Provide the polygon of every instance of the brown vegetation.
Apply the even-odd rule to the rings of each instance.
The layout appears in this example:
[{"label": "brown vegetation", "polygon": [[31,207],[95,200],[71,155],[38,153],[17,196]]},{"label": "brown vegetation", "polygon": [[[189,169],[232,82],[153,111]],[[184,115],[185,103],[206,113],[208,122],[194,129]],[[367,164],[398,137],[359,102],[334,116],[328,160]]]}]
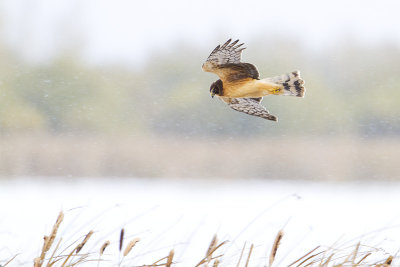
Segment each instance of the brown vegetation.
[{"label": "brown vegetation", "polygon": [[357,138],[284,138],[259,137],[249,138],[229,138],[217,137],[204,139],[196,138],[146,136],[84,136],[49,135],[14,135],[0,137],[0,177],[31,176],[45,176],[96,177],[107,176],[130,177],[178,177],[183,178],[198,177],[205,178],[209,177],[246,178],[255,177],[277,179],[295,179],[338,180],[361,179],[398,180],[400,176],[398,162],[400,147],[400,140],[387,138],[362,140]]},{"label": "brown vegetation", "polygon": [[[373,267],[391,267],[395,257],[386,253],[383,259],[374,260],[367,261],[377,255],[382,250],[362,245],[360,242],[355,245],[344,248],[332,247],[323,248],[318,246],[297,259],[289,266],[303,267],[310,266],[326,267],[330,266],[343,267],[347,266],[352,267],[370,266]],[[93,233],[91,230],[78,245],[67,245],[71,253],[64,253],[65,250],[60,249],[64,245],[61,237],[56,236],[64,215],[61,211],[53,227],[50,236],[45,236],[44,243],[40,256],[34,260],[34,267],[47,266],[59,266],[63,267],[82,266],[86,263],[91,262],[97,262],[97,266],[104,265],[102,258],[105,248],[111,243],[107,240],[101,247],[99,253],[99,257],[96,259],[96,253],[89,251],[78,253],[80,250],[84,250],[84,245]],[[220,248],[230,241],[226,241],[219,242],[217,236],[215,235],[207,249],[206,255],[198,263],[196,267],[218,266],[224,264],[224,254]],[[280,229],[271,247],[271,251],[269,261],[265,262],[265,266],[274,266],[274,261],[283,236],[283,231]],[[175,253],[172,248],[168,255],[150,264],[141,264],[142,267],[166,266],[167,267],[174,266],[173,258]],[[124,258],[133,253],[132,249],[141,238],[135,238],[124,248],[123,257],[118,265],[123,266]],[[247,267],[252,265],[250,260],[254,249],[253,243],[250,247],[246,261],[243,266]],[[237,255],[237,267],[242,266],[241,261],[246,245],[244,245],[240,255]],[[120,235],[119,244],[123,244],[124,235]],[[16,256],[6,262],[3,266],[7,265],[15,259]],[[51,256],[46,256],[48,251],[52,251]],[[58,242],[54,242],[57,238]],[[109,261],[106,265],[110,265]],[[179,264],[186,264],[181,262]],[[119,251],[120,254],[122,247]]]}]

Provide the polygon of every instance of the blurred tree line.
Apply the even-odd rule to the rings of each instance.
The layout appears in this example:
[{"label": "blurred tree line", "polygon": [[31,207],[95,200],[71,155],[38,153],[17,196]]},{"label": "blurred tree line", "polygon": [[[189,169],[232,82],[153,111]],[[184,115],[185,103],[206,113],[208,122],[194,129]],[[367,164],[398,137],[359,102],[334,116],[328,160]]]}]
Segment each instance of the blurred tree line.
[{"label": "blurred tree line", "polygon": [[268,77],[299,69],[305,81],[307,90],[305,98],[271,96],[264,98],[263,103],[273,115],[278,116],[279,122],[275,123],[233,111],[218,100],[210,97],[209,86],[218,76],[202,72],[201,65],[213,48],[213,43],[207,50],[179,45],[167,52],[156,53],[142,66],[131,67],[124,65],[90,65],[81,60],[71,49],[44,63],[28,63],[4,44],[0,44],[0,133],[7,134],[36,131],[56,133],[148,133],[168,135],[272,135],[342,135],[353,134],[365,136],[400,135],[400,47],[393,44],[383,44],[366,46],[348,39],[320,51],[313,51],[300,45],[294,40],[273,40],[246,40],[248,49],[244,51],[243,61],[254,63],[258,68],[262,77]]}]

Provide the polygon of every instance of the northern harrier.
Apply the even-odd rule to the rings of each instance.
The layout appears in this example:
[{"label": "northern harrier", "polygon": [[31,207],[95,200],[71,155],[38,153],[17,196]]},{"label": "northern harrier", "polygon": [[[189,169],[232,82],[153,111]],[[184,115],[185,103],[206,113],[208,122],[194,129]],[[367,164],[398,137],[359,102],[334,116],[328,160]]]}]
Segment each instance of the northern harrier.
[{"label": "northern harrier", "polygon": [[232,42],[230,39],[222,45],[218,45],[211,53],[202,67],[203,71],[217,74],[220,79],[213,83],[210,88],[211,96],[217,95],[220,99],[233,109],[242,112],[255,116],[270,120],[277,121],[277,118],[269,113],[261,103],[263,97],[269,95],[287,95],[291,96],[304,97],[305,89],[303,86],[304,82],[301,78],[299,71],[294,71],[290,73],[270,78],[260,79],[258,70],[253,64],[241,62],[241,54],[244,49],[241,44],[237,44],[239,40]]}]

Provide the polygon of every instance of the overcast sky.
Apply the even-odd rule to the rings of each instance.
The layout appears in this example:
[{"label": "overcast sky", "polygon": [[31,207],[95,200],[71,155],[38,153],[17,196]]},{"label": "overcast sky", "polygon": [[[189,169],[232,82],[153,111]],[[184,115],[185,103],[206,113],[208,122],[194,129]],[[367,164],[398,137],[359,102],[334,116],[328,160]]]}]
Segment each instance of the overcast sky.
[{"label": "overcast sky", "polygon": [[165,1],[101,0],[44,0],[40,1],[22,0],[5,0],[1,4],[2,31],[7,43],[28,58],[36,60],[53,55],[61,48],[73,45],[80,49],[81,56],[94,62],[112,61],[119,62],[139,63],[146,59],[154,50],[167,49],[178,43],[184,43],[204,48],[213,48],[217,42],[222,42],[229,37],[239,38],[246,43],[259,37],[273,40],[279,36],[293,36],[312,49],[320,49],[340,42],[339,38],[350,37],[357,41],[368,44],[390,41],[400,44],[400,3],[394,0],[362,1],[337,0],[333,1],[309,0],[266,1],[248,0],[244,1],[226,0],[206,0],[196,1],[174,0]]}]

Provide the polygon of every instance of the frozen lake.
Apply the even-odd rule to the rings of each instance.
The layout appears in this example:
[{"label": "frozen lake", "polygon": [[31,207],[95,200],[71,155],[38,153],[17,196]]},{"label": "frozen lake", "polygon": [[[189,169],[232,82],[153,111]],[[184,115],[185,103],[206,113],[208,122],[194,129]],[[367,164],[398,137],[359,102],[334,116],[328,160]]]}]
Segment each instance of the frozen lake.
[{"label": "frozen lake", "polygon": [[337,246],[345,247],[359,242],[384,249],[393,256],[400,249],[400,183],[322,183],[291,181],[241,180],[208,180],[140,179],[136,178],[126,179],[41,179],[37,177],[0,181],[0,264],[15,255],[19,254],[10,266],[32,266],[32,260],[40,254],[44,234],[48,235],[60,210],[64,210],[65,218],[57,235],[62,238],[63,248],[82,238],[89,230],[94,230],[94,235],[83,249],[87,252],[97,252],[106,240],[111,240],[111,246],[107,249],[109,262],[101,263],[100,266],[118,265],[118,241],[121,228],[125,229],[127,243],[136,236],[142,238],[123,263],[131,265],[149,264],[167,255],[171,248],[175,250],[174,262],[179,266],[193,266],[202,259],[214,234],[218,235],[219,241],[230,241],[219,250],[225,255],[221,266],[235,266],[245,242],[255,245],[249,266],[262,266],[267,263],[270,249],[277,232],[282,228],[285,234],[277,254],[276,266],[286,266],[318,245],[331,245],[337,241]]}]

